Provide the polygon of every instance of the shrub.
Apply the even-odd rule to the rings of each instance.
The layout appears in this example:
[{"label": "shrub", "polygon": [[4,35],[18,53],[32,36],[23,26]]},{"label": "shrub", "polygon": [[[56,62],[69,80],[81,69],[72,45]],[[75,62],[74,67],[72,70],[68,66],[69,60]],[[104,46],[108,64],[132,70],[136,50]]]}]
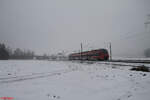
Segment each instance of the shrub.
[{"label": "shrub", "polygon": [[130,70],[137,71],[150,72],[149,68],[143,65],[141,66],[139,66],[131,68]]}]

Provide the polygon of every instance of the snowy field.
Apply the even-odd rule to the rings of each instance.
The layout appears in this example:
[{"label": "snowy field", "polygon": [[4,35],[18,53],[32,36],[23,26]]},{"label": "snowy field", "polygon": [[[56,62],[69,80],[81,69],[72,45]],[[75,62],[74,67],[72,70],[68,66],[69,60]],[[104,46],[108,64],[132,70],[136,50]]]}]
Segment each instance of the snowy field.
[{"label": "snowy field", "polygon": [[[91,64],[92,63],[84,63],[64,61],[48,61],[28,60],[10,60],[6,61],[0,61],[0,97],[13,97],[13,100],[150,100],[150,72],[130,71],[131,66],[121,66],[121,64],[115,63],[104,64],[99,62]],[[150,66],[149,64],[144,66]],[[134,65],[139,65],[138,63]]]}]

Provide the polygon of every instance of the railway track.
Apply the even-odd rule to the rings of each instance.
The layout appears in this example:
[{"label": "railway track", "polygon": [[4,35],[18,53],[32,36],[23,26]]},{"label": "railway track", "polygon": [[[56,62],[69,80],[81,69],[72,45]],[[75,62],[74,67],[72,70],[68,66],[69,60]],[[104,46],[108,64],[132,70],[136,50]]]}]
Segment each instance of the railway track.
[{"label": "railway track", "polygon": [[75,61],[88,62],[114,62],[127,63],[138,63],[141,64],[139,63],[146,64],[150,64],[150,60],[115,60],[101,61],[94,61],[80,60],[73,60]]},{"label": "railway track", "polygon": [[110,60],[105,62],[117,62],[130,63],[141,63],[150,64],[150,60]]},{"label": "railway track", "polygon": [[98,64],[104,64],[109,65],[122,66],[127,66],[134,67],[138,67],[142,65],[146,65],[146,67],[149,63],[150,65],[150,61],[149,60],[145,61],[133,60],[135,61],[131,60],[110,60],[112,61],[108,60],[110,61],[77,61],[77,62],[91,64],[97,63]]},{"label": "railway track", "polygon": [[6,83],[10,83],[15,82],[28,80],[41,78],[53,76],[60,75],[66,73],[72,72],[73,71],[77,71],[74,69],[61,69],[63,70],[58,70],[51,72],[40,73],[36,73],[28,75],[17,76],[5,77],[0,78],[0,84]]}]

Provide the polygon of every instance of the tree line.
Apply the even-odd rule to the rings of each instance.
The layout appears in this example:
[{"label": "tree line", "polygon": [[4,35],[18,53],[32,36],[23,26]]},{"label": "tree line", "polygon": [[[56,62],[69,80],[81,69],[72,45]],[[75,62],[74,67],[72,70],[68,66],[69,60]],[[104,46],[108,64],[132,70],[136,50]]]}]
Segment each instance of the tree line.
[{"label": "tree line", "polygon": [[0,44],[0,60],[5,60],[9,59],[9,54],[5,46],[5,44]]},{"label": "tree line", "polygon": [[33,59],[35,54],[33,51],[29,50],[23,50],[19,48],[17,48],[14,50],[12,50],[12,48],[4,46],[6,45],[2,43],[0,43],[0,60],[15,59]]},{"label": "tree line", "polygon": [[[30,50],[25,50],[18,48],[17,48],[14,50],[12,50],[12,48],[4,46],[6,45],[2,43],[0,43],[0,60],[16,59],[32,59],[36,56],[34,52]],[[145,49],[143,53],[145,57],[150,57],[150,48],[146,48],[148,49]],[[38,56],[37,55],[37,59],[39,57],[39,59],[48,59],[48,56],[44,54],[43,56]]]}]

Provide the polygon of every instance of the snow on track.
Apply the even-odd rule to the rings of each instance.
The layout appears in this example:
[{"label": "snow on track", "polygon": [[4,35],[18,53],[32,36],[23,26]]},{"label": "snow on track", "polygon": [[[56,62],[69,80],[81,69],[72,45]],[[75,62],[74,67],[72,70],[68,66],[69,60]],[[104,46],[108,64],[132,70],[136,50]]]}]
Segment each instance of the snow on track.
[{"label": "snow on track", "polygon": [[9,83],[14,82],[27,80],[39,78],[47,77],[51,76],[58,75],[65,73],[71,72],[72,71],[76,71],[74,70],[65,69],[63,70],[59,70],[51,72],[40,73],[36,73],[32,75],[25,75],[21,76],[11,77],[0,78],[0,84],[3,83]]},{"label": "snow on track", "polygon": [[[14,97],[14,100],[34,100],[32,99],[41,100],[149,100],[150,98],[150,73],[144,72],[130,71],[131,66],[125,65],[127,66],[121,66],[120,64],[116,63],[111,64],[97,63],[90,64],[86,63],[73,62],[51,61],[0,61],[0,97]],[[131,64],[135,66],[137,65]]]}]

